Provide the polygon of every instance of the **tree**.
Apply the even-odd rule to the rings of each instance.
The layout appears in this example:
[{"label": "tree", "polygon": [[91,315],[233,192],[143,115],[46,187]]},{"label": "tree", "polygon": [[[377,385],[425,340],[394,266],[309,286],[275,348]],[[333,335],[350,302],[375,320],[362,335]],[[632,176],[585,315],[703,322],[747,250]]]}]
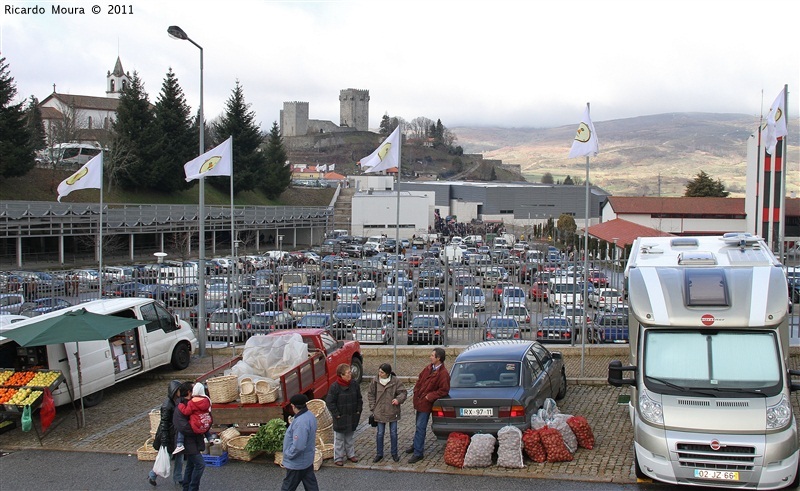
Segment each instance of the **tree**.
[{"label": "tree", "polygon": [[548,184],[554,184],[554,180],[553,175],[549,172],[547,172],[542,176],[541,183]]},{"label": "tree", "polygon": [[261,187],[268,198],[273,200],[279,197],[282,192],[286,190],[291,182],[291,169],[287,163],[288,156],[284,147],[277,122],[274,121],[268,139],[266,149],[266,166],[261,183]]},{"label": "tree", "polygon": [[569,175],[564,179],[563,184],[566,185],[574,185],[574,183],[571,177]]},{"label": "tree", "polygon": [[4,56],[0,61],[0,177],[12,177],[24,175],[35,166],[35,155],[31,135],[27,127],[21,103],[13,104],[12,102],[17,92],[14,79],[10,74],[8,65]]},{"label": "tree", "polygon": [[726,197],[729,195],[720,179],[714,180],[702,170],[697,174],[696,178],[687,183],[684,196],[689,197]]},{"label": "tree", "polygon": [[25,111],[26,121],[26,126],[31,136],[31,143],[35,151],[36,150],[40,150],[46,147],[47,142],[46,142],[44,125],[41,110],[39,106],[39,101],[31,94],[28,105]]},{"label": "tree", "polygon": [[561,240],[561,241],[566,243],[570,242],[575,233],[577,229],[576,223],[574,219],[571,215],[563,214],[559,216],[556,226]]},{"label": "tree", "polygon": [[[217,146],[229,137],[233,137],[232,153],[233,157],[233,189],[234,195],[244,191],[254,190],[261,179],[258,177],[266,171],[266,157],[259,148],[263,142],[263,137],[258,126],[255,122],[255,114],[246,102],[241,84],[237,79],[231,97],[226,102],[226,108],[215,128]],[[207,178],[213,186],[221,190],[229,190],[229,178],[213,178]]]},{"label": "tree", "polygon": [[153,183],[154,189],[166,193],[187,189],[191,187],[191,183],[186,183],[183,165],[197,155],[197,133],[193,131],[192,124],[191,112],[174,72],[170,68],[165,77],[159,97],[155,104],[154,123],[157,140],[153,146],[153,160],[151,164],[154,169]]},{"label": "tree", "polygon": [[124,169],[114,167],[123,167],[123,162],[110,159],[109,171],[114,174],[120,185],[128,189],[137,189],[154,188],[157,180],[156,171],[151,163],[153,144],[158,138],[154,130],[154,116],[142,81],[137,72],[134,72],[130,83],[122,88],[117,111],[117,117],[112,126],[114,144],[119,147],[119,151],[111,154],[125,155]]},{"label": "tree", "polygon": [[380,134],[387,136],[393,132],[395,128],[397,128],[400,123],[400,119],[396,117],[389,117],[388,113],[382,117],[380,125]]}]

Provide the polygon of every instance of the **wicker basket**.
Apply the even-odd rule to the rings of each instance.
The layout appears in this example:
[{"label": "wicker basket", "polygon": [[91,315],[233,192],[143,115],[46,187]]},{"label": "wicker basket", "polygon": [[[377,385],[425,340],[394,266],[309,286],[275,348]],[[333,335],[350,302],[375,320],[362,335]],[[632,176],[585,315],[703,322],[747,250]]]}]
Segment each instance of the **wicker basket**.
[{"label": "wicker basket", "polygon": [[153,437],[156,433],[160,424],[160,408],[154,408],[149,413],[150,433]]},{"label": "wicker basket", "polygon": [[244,461],[250,461],[259,455],[263,453],[263,451],[250,452],[244,449],[251,436],[239,436],[233,438],[228,441],[228,452],[229,458]]},{"label": "wicker basket", "polygon": [[255,387],[251,380],[248,379],[241,382],[240,395],[240,400],[242,404],[253,404],[258,402],[258,398]]},{"label": "wicker basket", "polygon": [[[323,455],[321,451],[320,451],[318,447],[315,451],[315,455],[313,463],[313,467],[315,471],[320,470],[323,460]],[[276,452],[274,458],[274,463],[279,466],[283,467],[282,461],[283,457],[283,452]]]},{"label": "wicker basket", "polygon": [[207,381],[209,397],[212,403],[227,403],[236,400],[238,393],[238,383],[236,375],[227,375],[208,379]]},{"label": "wicker basket", "polygon": [[234,427],[230,427],[218,434],[221,441],[221,446],[223,451],[227,450],[228,446],[228,442],[233,438],[240,436],[240,432]]},{"label": "wicker basket", "polygon": [[265,381],[262,380],[257,382],[256,381],[255,390],[259,404],[265,404],[273,402],[277,399],[277,387],[273,387]]},{"label": "wicker basket", "polygon": [[324,460],[332,459],[334,455],[334,443],[325,443],[322,439],[318,437],[316,447],[317,451],[321,454]]},{"label": "wicker basket", "polygon": [[318,424],[318,428],[323,428],[332,425],[332,417],[324,400],[320,399],[314,399],[307,402],[307,409],[316,416]]},{"label": "wicker basket", "polygon": [[153,447],[154,438],[148,438],[142,447],[137,448],[137,456],[138,460],[143,461],[155,461],[158,453]]},{"label": "wicker basket", "polygon": [[320,442],[333,444],[334,440],[334,432],[331,423],[331,425],[322,428],[318,427],[316,434],[317,442]]}]

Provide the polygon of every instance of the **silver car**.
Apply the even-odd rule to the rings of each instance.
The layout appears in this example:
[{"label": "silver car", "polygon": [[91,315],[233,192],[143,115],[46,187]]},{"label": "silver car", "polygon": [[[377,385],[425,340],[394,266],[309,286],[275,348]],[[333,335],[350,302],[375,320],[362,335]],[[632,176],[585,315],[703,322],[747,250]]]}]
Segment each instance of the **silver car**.
[{"label": "silver car", "polygon": [[390,317],[385,315],[368,313],[362,315],[353,325],[353,338],[363,344],[388,344],[392,341],[395,327]]}]

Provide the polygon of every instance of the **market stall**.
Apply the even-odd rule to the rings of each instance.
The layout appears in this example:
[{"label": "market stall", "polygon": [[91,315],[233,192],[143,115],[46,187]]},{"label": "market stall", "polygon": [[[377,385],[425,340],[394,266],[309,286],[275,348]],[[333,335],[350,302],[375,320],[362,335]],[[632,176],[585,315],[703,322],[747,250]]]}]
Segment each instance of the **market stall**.
[{"label": "market stall", "polygon": [[[49,370],[38,370],[32,369],[28,370],[0,369],[0,434],[17,426],[16,421],[21,420],[26,406],[30,406],[31,418],[41,407],[46,389],[51,392],[66,381],[61,371]],[[19,347],[18,356],[21,362],[21,366],[25,366],[29,357],[28,351],[36,348],[29,348]],[[31,424],[40,443],[42,438],[47,432],[48,428],[44,427],[41,433],[35,424]]]}]

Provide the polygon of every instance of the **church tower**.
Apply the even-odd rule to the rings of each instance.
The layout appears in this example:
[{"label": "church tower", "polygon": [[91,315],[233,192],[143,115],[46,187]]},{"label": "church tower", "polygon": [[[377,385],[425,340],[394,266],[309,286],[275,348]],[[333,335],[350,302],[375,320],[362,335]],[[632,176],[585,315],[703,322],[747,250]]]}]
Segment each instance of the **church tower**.
[{"label": "church tower", "polygon": [[106,93],[107,97],[119,99],[123,88],[127,87],[130,82],[130,75],[125,73],[121,64],[120,58],[118,57],[115,64],[113,72],[107,72],[107,88]]}]

